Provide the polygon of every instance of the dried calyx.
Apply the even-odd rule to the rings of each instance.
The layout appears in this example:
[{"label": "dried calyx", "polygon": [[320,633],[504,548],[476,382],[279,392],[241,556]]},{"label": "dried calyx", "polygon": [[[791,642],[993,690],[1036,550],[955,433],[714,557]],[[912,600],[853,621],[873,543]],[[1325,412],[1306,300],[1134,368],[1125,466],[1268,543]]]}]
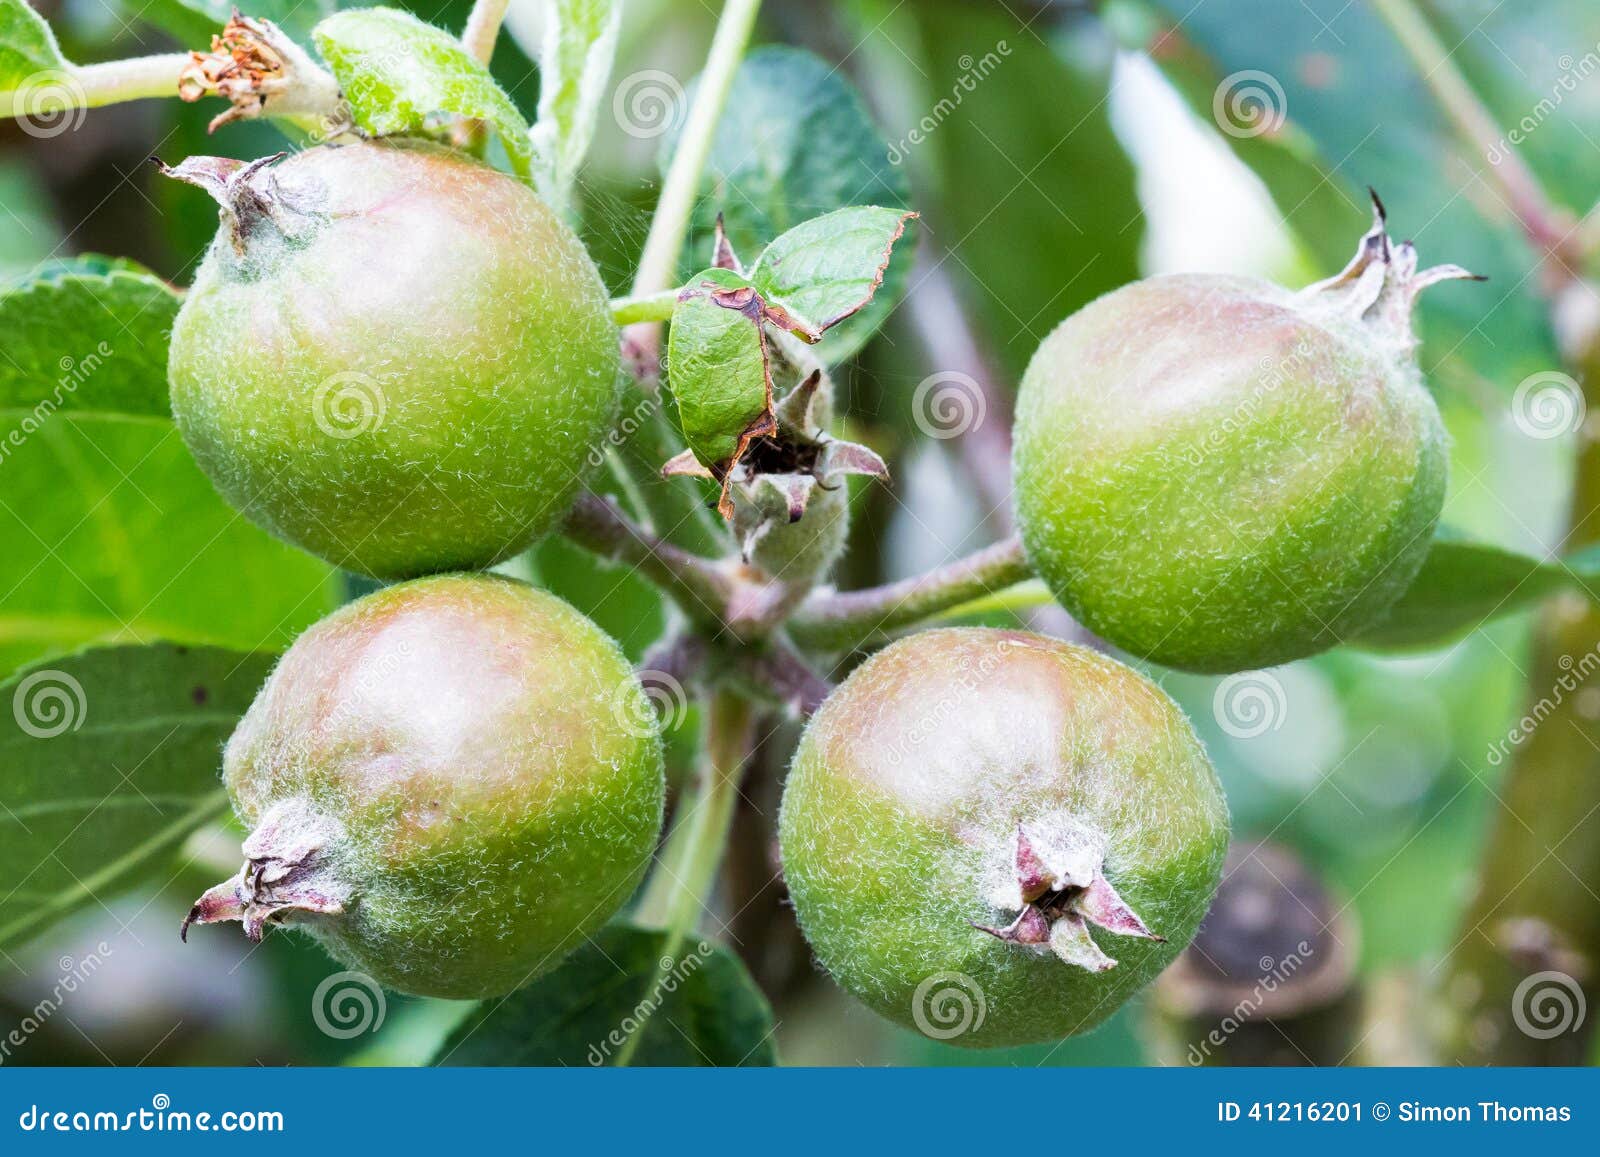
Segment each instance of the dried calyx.
[{"label": "dried calyx", "polygon": [[208,132],[233,121],[268,115],[316,121],[324,140],[350,130],[349,112],[340,100],[336,81],[273,23],[242,16],[236,8],[221,33],[213,36],[209,52],[191,52],[191,61],[179,75],[179,97],[188,103],[215,94],[229,100],[231,107],[210,121]]},{"label": "dried calyx", "polygon": [[191,156],[176,166],[168,166],[156,158],[150,158],[165,176],[204,189],[219,205],[222,222],[228,227],[235,252],[243,255],[251,238],[267,226],[280,237],[293,238],[315,221],[316,215],[284,197],[269,169],[288,154],[282,152],[249,162],[221,157]]},{"label": "dried calyx", "polygon": [[351,889],[338,873],[333,851],[343,833],[337,822],[316,812],[306,800],[296,798],[275,805],[243,844],[245,862],[238,877],[215,886],[199,898],[182,923],[180,935],[184,940],[191,925],[240,920],[248,939],[259,942],[267,925],[306,915],[335,916],[343,913],[351,899]]},{"label": "dried calyx", "polygon": [[1430,286],[1446,280],[1486,280],[1455,264],[1443,264],[1419,271],[1417,250],[1411,241],[1394,242],[1386,232],[1386,209],[1375,191],[1370,190],[1374,213],[1372,227],[1360,240],[1355,255],[1339,274],[1306,287],[1297,294],[1297,299],[1314,310],[1327,309],[1373,326],[1385,342],[1406,353],[1418,343],[1409,321],[1418,295]]},{"label": "dried calyx", "polygon": [[[823,370],[813,368],[773,407],[772,432],[754,437],[722,479],[726,508],[743,558],[748,562],[762,541],[777,528],[801,521],[819,494],[838,490],[851,474],[886,479],[889,471],[880,456],[866,446],[832,437],[825,431],[830,405]],[[685,475],[713,479],[714,473],[698,462],[692,451],[683,451],[662,468],[663,476]],[[782,376],[783,367],[775,367],[775,376]]]},{"label": "dried calyx", "polygon": [[1000,910],[1019,912],[1012,922],[1002,927],[973,924],[977,928],[1009,944],[1050,951],[1065,963],[1098,973],[1116,967],[1117,961],[1105,953],[1090,935],[1090,923],[1118,935],[1161,941],[1130,908],[1103,874],[1103,849],[1100,842],[1072,826],[1039,825],[1030,837],[1027,825],[1018,824],[1012,861],[1014,876],[991,899]]}]

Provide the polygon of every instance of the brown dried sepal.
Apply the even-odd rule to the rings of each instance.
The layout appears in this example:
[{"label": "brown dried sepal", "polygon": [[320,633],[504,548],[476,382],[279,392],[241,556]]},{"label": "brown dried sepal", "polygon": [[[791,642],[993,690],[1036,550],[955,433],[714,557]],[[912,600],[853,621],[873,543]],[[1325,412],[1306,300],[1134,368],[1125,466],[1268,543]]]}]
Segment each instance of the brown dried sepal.
[{"label": "brown dried sepal", "polygon": [[[1008,925],[1001,927],[974,923],[973,927],[1006,943],[1037,947],[1046,945],[1063,962],[1098,973],[1115,967],[1117,962],[1098,947],[1087,928],[1091,923],[1115,934],[1163,942],[1124,901],[1103,874],[1100,864],[1063,870],[1047,867],[1047,860],[1063,863],[1063,857],[1041,854],[1020,824],[1017,831],[1014,865],[1023,905],[1017,917]],[[1078,849],[1068,849],[1072,859]]]}]

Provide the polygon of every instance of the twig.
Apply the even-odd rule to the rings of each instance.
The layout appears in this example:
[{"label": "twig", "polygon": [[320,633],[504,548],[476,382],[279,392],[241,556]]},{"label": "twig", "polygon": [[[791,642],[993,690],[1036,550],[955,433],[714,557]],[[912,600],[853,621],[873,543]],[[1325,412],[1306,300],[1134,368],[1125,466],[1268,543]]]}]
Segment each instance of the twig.
[{"label": "twig", "polygon": [[1572,231],[1571,215],[1554,204],[1537,178],[1515,150],[1504,148],[1499,126],[1453,61],[1449,52],[1410,0],[1373,0],[1373,5],[1422,74],[1422,78],[1461,137],[1488,161],[1497,152],[1502,160],[1488,163],[1488,175],[1503,189],[1511,209],[1530,240],[1556,260],[1558,282],[1576,277],[1583,257],[1579,241]]},{"label": "twig", "polygon": [[635,296],[655,294],[676,284],[678,260],[685,241],[701,177],[728,94],[753,29],[761,0],[728,0],[720,16],[705,67],[699,81],[695,100],[691,108],[664,181],[632,288]]},{"label": "twig", "polygon": [[677,289],[668,289],[652,294],[630,295],[615,299],[609,303],[614,321],[621,327],[640,322],[660,322],[670,320],[677,301]]},{"label": "twig", "polygon": [[1027,579],[1032,575],[1020,540],[1014,536],[942,568],[904,580],[864,590],[841,593],[818,591],[808,598],[788,624],[788,632],[800,645],[825,650],[851,646],[879,633],[906,626]]},{"label": "twig", "polygon": [[461,38],[463,45],[470,54],[485,65],[489,63],[504,19],[509,5],[509,0],[475,0]]},{"label": "twig", "polygon": [[179,75],[191,62],[187,52],[149,56],[102,63],[66,67],[62,81],[48,85],[49,100],[34,110],[17,101],[28,101],[30,90],[25,84],[19,91],[0,93],[0,118],[33,114],[54,116],[71,108],[91,108],[140,99],[179,96]]},{"label": "twig", "polygon": [[687,552],[659,538],[635,524],[610,500],[587,493],[577,500],[562,530],[572,541],[598,555],[636,569],[665,592],[692,621],[721,624],[733,592],[733,581],[715,562]]}]

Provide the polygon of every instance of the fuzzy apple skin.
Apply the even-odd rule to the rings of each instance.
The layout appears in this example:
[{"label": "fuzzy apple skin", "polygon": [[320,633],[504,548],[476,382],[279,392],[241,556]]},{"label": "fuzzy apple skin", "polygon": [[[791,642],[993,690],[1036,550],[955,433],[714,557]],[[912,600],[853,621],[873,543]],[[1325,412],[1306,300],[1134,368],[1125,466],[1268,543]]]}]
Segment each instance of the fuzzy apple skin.
[{"label": "fuzzy apple skin", "polygon": [[[1171,961],[1191,938],[1217,884],[1228,838],[1227,808],[1211,766],[1184,715],[1161,690],[1124,665],[1088,650],[1025,632],[946,628],[924,632],[891,645],[858,668],[810,721],[787,781],[779,820],[784,872],[803,930],[822,964],[851,993],[892,1021],[967,1047],[1003,1046],[1062,1038],[1094,1028]],[[973,927],[1004,921],[986,899],[997,865],[1004,867],[1018,824],[1067,815],[1104,836],[1104,874],[1164,943],[1094,931],[1094,938],[1118,964],[1100,973],[1075,968],[1047,953],[1005,943]],[[958,1033],[931,1006],[941,989],[966,991],[974,1005]],[[973,992],[982,992],[981,1024]]]},{"label": "fuzzy apple skin", "polygon": [[186,443],[225,498],[266,529],[340,566],[388,579],[490,565],[525,548],[553,527],[580,488],[587,458],[613,419],[620,389],[618,337],[599,275],[580,242],[549,208],[521,183],[457,153],[421,142],[396,142],[310,148],[259,174],[256,185],[276,192],[292,241],[267,221],[247,231],[241,254],[226,223],[213,244],[175,323],[168,367],[173,411]]},{"label": "fuzzy apple skin", "polygon": [[224,776],[238,815],[252,829],[285,800],[300,801],[343,832],[327,849],[328,873],[348,892],[341,915],[287,911],[281,922],[312,932],[337,959],[398,991],[443,998],[481,998],[509,992],[554,965],[625,903],[650,861],[662,824],[664,777],[660,740],[637,725],[652,712],[621,650],[591,622],[556,597],[505,578],[448,574],[389,587],[344,607],[306,632],[287,652],[226,746]]},{"label": "fuzzy apple skin", "polygon": [[1015,445],[1018,519],[1030,560],[1062,605],[1093,631],[1125,650],[1170,666],[1202,672],[1223,672],[1271,666],[1319,652],[1371,626],[1410,585],[1424,558],[1446,492],[1447,458],[1443,422],[1406,349],[1375,339],[1373,327],[1334,311],[1308,310],[1303,299],[1263,280],[1181,274],[1147,279],[1103,296],[1066,320],[1042,343],[1025,374],[1018,400]]}]

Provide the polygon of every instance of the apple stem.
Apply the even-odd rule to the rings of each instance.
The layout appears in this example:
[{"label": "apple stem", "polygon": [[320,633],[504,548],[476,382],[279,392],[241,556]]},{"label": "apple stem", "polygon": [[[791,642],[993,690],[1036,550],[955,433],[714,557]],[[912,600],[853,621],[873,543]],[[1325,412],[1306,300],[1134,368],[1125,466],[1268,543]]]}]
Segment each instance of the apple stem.
[{"label": "apple stem", "polygon": [[807,598],[787,624],[791,636],[803,646],[821,649],[835,649],[851,646],[893,630],[915,624],[971,600],[987,597],[1033,577],[1020,539],[1014,535],[944,567],[917,576],[876,587],[850,592],[817,591]]},{"label": "apple stem", "polygon": [[476,59],[487,66],[491,59],[496,41],[509,5],[509,0],[475,0],[461,37],[463,47]]}]

